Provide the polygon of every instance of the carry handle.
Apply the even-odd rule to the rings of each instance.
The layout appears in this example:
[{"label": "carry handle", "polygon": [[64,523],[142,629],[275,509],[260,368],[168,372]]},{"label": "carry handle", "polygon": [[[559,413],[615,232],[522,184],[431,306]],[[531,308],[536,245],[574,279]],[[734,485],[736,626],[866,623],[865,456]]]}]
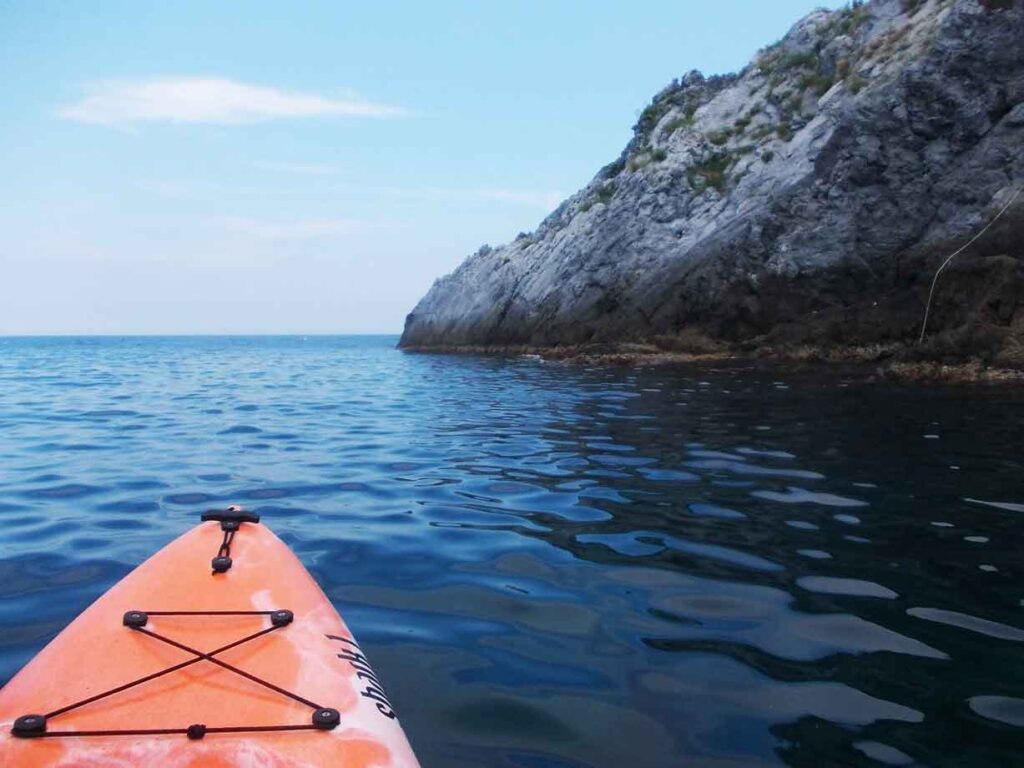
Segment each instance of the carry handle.
[{"label": "carry handle", "polygon": [[202,513],[201,518],[202,522],[211,521],[223,522],[227,521],[239,523],[260,523],[260,517],[258,513],[246,511],[238,506],[231,506],[223,510],[209,510]]}]

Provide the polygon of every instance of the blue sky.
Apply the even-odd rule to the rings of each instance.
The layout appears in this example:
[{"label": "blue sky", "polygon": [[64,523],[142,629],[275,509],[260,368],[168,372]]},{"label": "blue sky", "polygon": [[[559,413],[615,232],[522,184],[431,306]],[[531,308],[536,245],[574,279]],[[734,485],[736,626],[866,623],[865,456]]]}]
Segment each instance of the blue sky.
[{"label": "blue sky", "polygon": [[709,74],[736,70],[812,8],[842,4],[791,0],[520,2],[88,2],[8,1],[0,4],[0,169],[0,333],[293,333],[398,332],[407,313],[431,283],[483,243],[498,244],[536,226],[546,213],[620,153],[639,110],[670,80],[694,68]]}]

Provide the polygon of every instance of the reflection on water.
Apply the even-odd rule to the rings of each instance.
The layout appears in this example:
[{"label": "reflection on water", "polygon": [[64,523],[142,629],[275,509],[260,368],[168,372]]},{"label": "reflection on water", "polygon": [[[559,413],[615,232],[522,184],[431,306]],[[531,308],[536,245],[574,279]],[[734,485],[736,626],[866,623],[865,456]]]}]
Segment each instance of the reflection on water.
[{"label": "reflection on water", "polygon": [[1024,592],[1022,588],[1024,394],[1006,390],[900,386],[731,364],[632,370],[513,360],[403,355],[389,338],[0,339],[0,680],[8,677],[89,602],[210,506],[238,502],[260,511],[313,571],[369,652],[425,765],[519,767],[820,764],[1014,764],[1024,741]]}]

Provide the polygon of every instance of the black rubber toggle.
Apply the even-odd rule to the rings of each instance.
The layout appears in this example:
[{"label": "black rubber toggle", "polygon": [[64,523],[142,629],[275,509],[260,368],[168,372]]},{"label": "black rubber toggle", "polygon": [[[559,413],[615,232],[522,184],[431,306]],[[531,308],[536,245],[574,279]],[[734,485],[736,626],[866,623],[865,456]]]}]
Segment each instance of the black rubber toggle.
[{"label": "black rubber toggle", "polygon": [[236,507],[229,507],[228,509],[222,510],[209,510],[201,514],[201,521],[215,521],[220,522],[229,520],[237,522],[260,523],[260,517],[258,513],[242,510]]},{"label": "black rubber toggle", "polygon": [[278,627],[282,627],[292,623],[294,617],[292,612],[288,610],[276,610],[271,615],[271,621],[273,626]]},{"label": "black rubber toggle", "polygon": [[232,558],[225,556],[217,556],[212,559],[211,565],[214,573],[223,573],[229,570],[232,565]]},{"label": "black rubber toggle", "polygon": [[313,713],[312,720],[313,725],[318,729],[323,730],[331,730],[337,727],[340,723],[340,714],[338,710],[331,708],[320,708]]},{"label": "black rubber toggle", "polygon": [[186,733],[189,740],[200,740],[205,736],[207,729],[206,724],[192,724],[188,726]]},{"label": "black rubber toggle", "polygon": [[144,612],[134,610],[126,612],[123,616],[123,625],[132,628],[140,628],[146,626],[148,619],[148,615]]},{"label": "black rubber toggle", "polygon": [[39,736],[45,733],[47,720],[45,716],[36,714],[30,714],[19,717],[15,720],[11,729],[11,733],[15,736],[21,738],[31,738]]},{"label": "black rubber toggle", "polygon": [[221,520],[221,530],[226,532],[230,532],[239,530],[241,523],[236,520]]}]

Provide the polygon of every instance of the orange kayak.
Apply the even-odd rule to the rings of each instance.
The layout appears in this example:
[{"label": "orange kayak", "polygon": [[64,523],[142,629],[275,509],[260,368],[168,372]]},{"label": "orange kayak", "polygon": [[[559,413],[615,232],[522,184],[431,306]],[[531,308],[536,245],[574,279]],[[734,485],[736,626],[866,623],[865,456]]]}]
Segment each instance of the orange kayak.
[{"label": "orange kayak", "polygon": [[417,762],[383,687],[345,623],[295,555],[253,514],[233,508],[203,514],[203,522],[156,553],[97,600],[50,643],[0,691],[0,766],[32,766],[204,768],[246,766],[273,768],[333,766],[353,768],[418,766]]}]

